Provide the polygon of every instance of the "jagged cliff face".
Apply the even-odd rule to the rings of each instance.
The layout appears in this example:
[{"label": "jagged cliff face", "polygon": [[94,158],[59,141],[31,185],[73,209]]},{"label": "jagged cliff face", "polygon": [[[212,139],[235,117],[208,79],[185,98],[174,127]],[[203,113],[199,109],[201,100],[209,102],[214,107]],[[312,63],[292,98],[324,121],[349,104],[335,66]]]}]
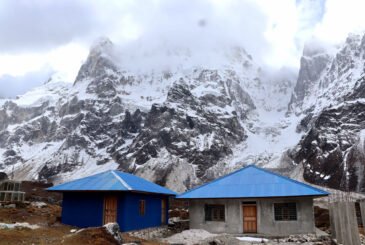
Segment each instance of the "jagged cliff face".
[{"label": "jagged cliff face", "polygon": [[[232,155],[235,147],[247,139],[246,123],[256,117],[256,104],[270,104],[262,97],[253,99],[250,94],[258,94],[263,85],[260,79],[260,72],[250,56],[242,49],[232,49],[232,56],[227,56],[227,63],[217,68],[211,67],[192,67],[184,69],[138,72],[123,69],[113,56],[116,52],[113,44],[107,40],[102,40],[99,44],[93,47],[87,60],[81,68],[73,85],[63,83],[54,79],[42,86],[14,100],[3,102],[0,111],[0,169],[4,169],[8,172],[14,170],[18,178],[50,179],[57,182],[83,176],[111,168],[116,168],[140,175],[158,183],[180,191],[220,174],[211,174],[208,170]],[[289,93],[285,88],[288,81],[277,83],[268,93],[274,93],[275,89]]]},{"label": "jagged cliff face", "polygon": [[364,75],[365,39],[358,36],[350,36],[344,45],[330,50],[319,45],[309,45],[304,50],[298,77],[286,72],[274,75],[263,72],[243,48],[226,49],[219,57],[219,62],[208,62],[205,66],[193,61],[194,55],[188,52],[171,52],[163,58],[175,55],[172,64],[159,68],[154,64],[149,67],[142,64],[133,67],[128,63],[137,59],[121,52],[109,40],[104,39],[91,48],[89,56],[82,66],[74,83],[66,83],[55,75],[48,83],[13,100],[0,100],[0,171],[10,172],[14,170],[16,177],[27,179],[45,179],[57,182],[73,179],[109,169],[118,169],[133,173],[175,190],[181,191],[229,172],[246,164],[254,163],[267,168],[284,168],[289,175],[298,166],[304,166],[303,178],[309,182],[347,190],[365,191],[364,113],[365,105],[365,79]]},{"label": "jagged cliff face", "polygon": [[[298,126],[298,131],[306,132],[297,146],[289,154],[295,162],[304,166],[304,178],[313,183],[324,185],[345,190],[364,192],[365,188],[364,134],[365,96],[364,89],[365,83],[365,37],[354,35],[348,38],[345,43],[335,54],[315,53],[309,58],[305,56],[302,60],[302,66],[289,109],[304,117]],[[310,69],[310,67],[317,67],[317,69]]]},{"label": "jagged cliff face", "polygon": [[289,105],[289,110],[299,114],[317,113],[325,108],[336,105],[344,101],[358,90],[357,86],[360,86],[364,71],[364,59],[365,39],[358,35],[350,35],[342,46],[338,48],[332,48],[316,46],[317,47],[307,46],[304,50],[301,60],[301,65],[296,86]]}]

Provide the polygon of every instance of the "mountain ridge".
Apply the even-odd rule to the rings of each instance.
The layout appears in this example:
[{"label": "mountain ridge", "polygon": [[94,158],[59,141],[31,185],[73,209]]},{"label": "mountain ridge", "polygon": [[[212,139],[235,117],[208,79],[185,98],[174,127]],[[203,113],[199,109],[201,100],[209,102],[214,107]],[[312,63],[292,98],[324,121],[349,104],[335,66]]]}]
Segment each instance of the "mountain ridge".
[{"label": "mountain ridge", "polygon": [[[121,52],[109,39],[102,39],[91,48],[89,56],[81,67],[73,85],[62,83],[58,77],[14,100],[0,101],[0,169],[9,172],[14,168],[16,177],[23,179],[38,179],[59,182],[110,169],[118,169],[133,173],[181,192],[203,182],[208,181],[248,163],[254,163],[265,168],[286,168],[290,172],[300,165],[304,165],[303,176],[306,181],[335,188],[364,191],[364,182],[359,176],[363,173],[362,150],[358,134],[363,129],[361,115],[356,115],[356,127],[346,128],[353,111],[360,110],[361,105],[343,105],[346,101],[362,99],[363,78],[360,71],[363,58],[364,38],[351,36],[336,54],[328,54],[322,49],[304,49],[299,75],[296,81],[289,73],[279,76],[265,73],[243,48],[235,48],[221,51],[224,57],[216,67],[211,64],[197,66],[193,63],[160,69],[145,69],[141,72],[134,67],[122,64],[129,58],[137,63],[144,59],[131,58],[130,54]],[[309,157],[325,155],[330,144],[327,139],[338,138],[336,120],[341,119],[340,127],[350,134],[351,162],[344,167],[343,158],[335,158],[336,178],[330,176],[331,160],[318,161]],[[184,51],[183,60],[193,59],[194,55]],[[312,139],[317,139],[320,150],[311,146]],[[169,54],[173,61],[181,52]],[[349,170],[352,174],[349,181],[346,177]],[[336,94],[338,88],[347,90]],[[343,179],[338,183],[330,178]],[[323,128],[322,122],[331,126]],[[338,154],[343,154],[341,148]]]}]

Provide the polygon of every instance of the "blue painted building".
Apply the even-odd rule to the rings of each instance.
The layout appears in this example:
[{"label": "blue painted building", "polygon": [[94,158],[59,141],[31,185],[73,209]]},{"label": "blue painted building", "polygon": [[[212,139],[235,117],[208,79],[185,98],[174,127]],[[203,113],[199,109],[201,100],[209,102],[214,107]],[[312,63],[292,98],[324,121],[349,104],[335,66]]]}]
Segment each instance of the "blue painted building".
[{"label": "blue painted building", "polygon": [[215,233],[257,233],[274,236],[296,234],[300,234],[315,233],[313,209],[313,199],[329,195],[329,193],[309,185],[286,177],[252,165],[246,167],[179,195],[175,198],[189,201],[190,229],[203,229]]},{"label": "blue painted building", "polygon": [[62,213],[62,223],[79,227],[86,227],[101,226],[107,223],[116,222],[119,224],[121,231],[127,231],[159,226],[167,224],[168,216],[169,197],[177,195],[176,193],[168,189],[136,176],[122,172],[112,170],[76,180],[52,187],[47,189],[49,191],[63,192]]}]

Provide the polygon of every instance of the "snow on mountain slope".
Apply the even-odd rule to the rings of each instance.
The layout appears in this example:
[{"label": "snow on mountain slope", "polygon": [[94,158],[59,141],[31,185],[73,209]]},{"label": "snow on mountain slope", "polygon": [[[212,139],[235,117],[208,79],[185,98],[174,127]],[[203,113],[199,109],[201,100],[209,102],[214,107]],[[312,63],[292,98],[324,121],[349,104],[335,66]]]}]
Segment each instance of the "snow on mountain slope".
[{"label": "snow on mountain slope", "polygon": [[140,49],[122,49],[103,38],[91,48],[89,56],[82,66],[74,83],[66,83],[60,74],[55,74],[46,84],[12,100],[0,100],[0,171],[10,172],[14,170],[16,177],[24,179],[46,179],[57,183],[109,169],[118,169],[136,174],[177,191],[181,191],[229,172],[246,164],[254,163],[264,167],[282,169],[295,175],[300,167],[305,181],[345,190],[365,191],[364,143],[365,59],[365,38],[357,35],[350,35],[346,42],[339,47],[329,48],[317,43],[308,44],[304,51],[296,84],[294,75],[287,71],[270,72],[262,70],[243,48],[221,48],[214,51],[181,49],[160,51]]},{"label": "snow on mountain slope", "polygon": [[[288,153],[296,164],[304,164],[304,178],[310,182],[344,190],[349,190],[361,192],[365,192],[365,182],[363,177],[365,173],[363,141],[364,120],[365,76],[365,36],[350,35],[347,39],[345,44],[340,47],[335,54],[327,55],[322,53],[314,55],[310,61],[306,58],[302,61],[304,69],[300,71],[297,85],[288,111],[293,111],[303,117],[298,126],[298,130],[304,133],[303,137],[297,145]],[[312,63],[318,62],[320,58],[322,63],[312,76],[308,74],[308,67],[316,66]]]},{"label": "snow on mountain slope", "polygon": [[309,111],[315,114],[328,107],[336,105],[346,100],[345,97],[353,93],[358,80],[364,76],[365,44],[365,39],[359,35],[351,34],[343,45],[337,48],[324,48],[307,46],[304,51],[301,61],[301,69],[299,73],[298,81],[293,94],[290,107],[295,110],[297,114],[305,111]]},{"label": "snow on mountain slope", "polygon": [[[147,70],[140,72],[124,69],[112,56],[116,51],[113,44],[103,39],[99,44],[93,47],[87,60],[80,70],[74,85],[60,81],[60,77],[56,76],[43,86],[34,89],[16,99],[4,102],[0,110],[0,147],[1,151],[0,168],[8,172],[15,170],[15,177],[29,179],[51,179],[57,182],[84,176],[92,172],[117,167],[129,172],[145,171],[151,162],[156,161],[159,168],[151,177],[166,185],[174,175],[175,166],[180,160],[180,169],[194,169],[185,174],[186,185],[175,187],[182,190],[191,185],[204,175],[205,164],[204,158],[209,157],[213,161],[208,164],[213,166],[223,155],[231,153],[231,147],[244,139],[244,131],[238,122],[254,108],[251,97],[241,88],[239,77],[231,70],[208,69],[204,67],[188,67],[182,70],[178,67],[174,70],[163,71]],[[165,161],[167,166],[163,167],[163,156],[174,157],[178,162]],[[247,70],[246,74],[256,72]]]},{"label": "snow on mountain slope", "polygon": [[[119,52],[107,41],[91,50],[89,57],[81,69],[74,85],[51,82],[11,101],[2,100],[0,114],[1,127],[0,148],[2,168],[9,172],[14,168],[19,177],[30,178],[52,179],[59,181],[71,179],[109,168],[116,168],[135,173],[178,190],[182,190],[252,162],[270,168],[294,167],[293,163],[304,165],[304,180],[337,188],[364,191],[363,142],[363,120],[362,116],[365,85],[364,80],[364,38],[350,36],[344,44],[329,53],[319,46],[306,46],[298,79],[290,103],[290,97],[294,84],[286,75],[282,78],[265,75],[243,49],[233,49],[219,53],[222,63],[209,62],[204,66],[197,66],[199,60],[188,52],[176,52],[164,57],[173,56],[171,64],[159,69],[153,66],[151,55],[145,67],[129,66],[113,56]],[[126,54],[122,59],[141,61]],[[296,112],[286,114],[286,106],[289,102],[289,112]]]}]

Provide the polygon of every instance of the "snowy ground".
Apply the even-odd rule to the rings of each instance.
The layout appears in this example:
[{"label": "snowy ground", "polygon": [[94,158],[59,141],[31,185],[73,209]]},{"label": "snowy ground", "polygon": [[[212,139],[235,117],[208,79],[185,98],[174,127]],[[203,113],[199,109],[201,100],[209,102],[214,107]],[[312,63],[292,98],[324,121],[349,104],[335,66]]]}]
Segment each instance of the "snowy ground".
[{"label": "snowy ground", "polygon": [[201,229],[189,229],[191,230],[186,230],[180,233],[178,233],[169,237],[165,239],[163,239],[163,241],[171,244],[184,244],[188,245],[199,244],[208,238],[211,238],[219,236],[218,234],[213,234]]},{"label": "snowy ground", "polygon": [[14,224],[0,223],[0,229],[9,229],[22,228],[37,229],[41,226],[36,225],[32,225],[26,222],[20,223],[18,223],[18,222]]},{"label": "snowy ground", "polygon": [[330,237],[326,236],[310,234],[306,235],[297,235],[289,236],[285,238],[275,239],[260,237],[240,236],[229,234],[213,234],[201,229],[190,229],[160,240],[169,244],[181,244],[190,245],[197,244],[206,245],[214,243],[215,244],[245,245],[254,244],[287,244],[285,245],[294,244],[305,244],[309,245],[316,244],[331,244]]},{"label": "snowy ground", "polygon": [[268,242],[269,240],[264,238],[254,237],[236,237],[239,241],[254,242],[260,242],[258,243]]}]

